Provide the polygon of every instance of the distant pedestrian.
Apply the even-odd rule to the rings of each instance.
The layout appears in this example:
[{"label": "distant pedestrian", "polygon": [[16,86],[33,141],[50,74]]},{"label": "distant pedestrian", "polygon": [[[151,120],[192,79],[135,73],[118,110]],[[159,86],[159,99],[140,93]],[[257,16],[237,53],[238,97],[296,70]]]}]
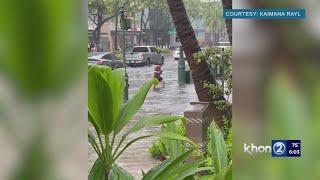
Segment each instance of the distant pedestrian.
[{"label": "distant pedestrian", "polygon": [[165,82],[161,76],[161,75],[163,72],[163,70],[162,70],[160,65],[156,65],[154,69],[154,72],[153,77],[157,79],[158,79],[158,80],[161,84],[163,89],[165,86]]},{"label": "distant pedestrian", "polygon": [[90,42],[90,52],[94,52],[95,48],[95,44],[92,42]]}]

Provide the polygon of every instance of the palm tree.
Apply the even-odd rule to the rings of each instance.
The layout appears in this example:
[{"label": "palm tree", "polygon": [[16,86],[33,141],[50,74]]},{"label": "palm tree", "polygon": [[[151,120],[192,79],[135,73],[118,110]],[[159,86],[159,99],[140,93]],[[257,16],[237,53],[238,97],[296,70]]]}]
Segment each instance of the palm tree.
[{"label": "palm tree", "polygon": [[195,34],[189,19],[187,15],[183,0],[167,0],[170,12],[173,19],[174,24],[176,28],[177,34],[179,38],[185,53],[187,61],[189,65],[191,70],[195,88],[199,101],[204,101],[209,102],[213,100],[213,97],[209,94],[207,89],[203,86],[205,82],[211,83],[215,83],[215,80],[206,61],[202,61],[198,63],[194,61],[193,54],[201,51],[201,49],[196,38]]},{"label": "palm tree", "polygon": [[[196,62],[194,59],[193,54],[202,50],[199,45],[193,29],[189,19],[187,15],[183,0],[167,0],[167,2],[177,33],[185,53],[187,61],[191,70],[194,84],[197,95],[199,101],[207,102],[211,102],[215,100],[224,100],[223,96],[213,100],[213,96],[209,93],[207,88],[205,88],[204,83],[210,83],[215,84],[216,82],[215,78],[210,70],[209,66],[206,61]],[[212,109],[214,116],[215,122],[220,125],[221,125],[223,114],[228,112],[221,112],[214,104]]]},{"label": "palm tree", "polygon": [[[229,40],[232,46],[232,19],[225,19],[226,26]],[[232,0],[222,0],[222,4],[224,9],[232,9]]]}]

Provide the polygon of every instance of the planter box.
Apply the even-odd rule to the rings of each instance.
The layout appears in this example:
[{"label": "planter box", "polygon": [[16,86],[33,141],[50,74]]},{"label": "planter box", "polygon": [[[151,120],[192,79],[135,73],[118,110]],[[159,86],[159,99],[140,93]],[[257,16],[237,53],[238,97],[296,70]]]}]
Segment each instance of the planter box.
[{"label": "planter box", "polygon": [[210,124],[213,120],[213,103],[205,102],[190,102],[190,104],[184,112],[184,116],[187,120],[186,125],[186,131],[187,137],[196,143],[200,145],[204,145],[204,144],[207,140],[207,129],[210,125]]}]

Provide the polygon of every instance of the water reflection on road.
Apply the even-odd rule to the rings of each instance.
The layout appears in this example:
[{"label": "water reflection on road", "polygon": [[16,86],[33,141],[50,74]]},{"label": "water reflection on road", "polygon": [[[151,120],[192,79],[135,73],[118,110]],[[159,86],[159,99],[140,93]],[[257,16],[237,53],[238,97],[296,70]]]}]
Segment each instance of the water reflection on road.
[{"label": "water reflection on road", "polygon": [[[163,68],[163,77],[166,83],[165,88],[157,88],[150,91],[143,106],[137,114],[124,129],[125,131],[134,125],[142,117],[160,114],[178,114],[182,115],[187,106],[190,101],[194,101],[197,99],[193,84],[189,84],[179,87],[178,82],[178,62],[173,60],[170,58],[166,58]],[[159,163],[159,161],[153,159],[148,152],[148,147],[156,140],[153,138],[149,138],[137,142],[127,149],[123,155],[117,160],[117,164],[124,168],[133,175],[137,179],[141,179],[141,170],[147,171]],[[149,67],[146,66],[142,67],[128,67],[129,83],[129,99],[136,92],[141,85],[151,79],[153,74],[153,66]],[[134,134],[130,135],[127,141],[139,136],[144,135],[151,134],[159,130],[159,127],[148,127]],[[89,146],[89,167],[91,167],[96,157],[92,148]],[[119,140],[116,140],[117,143]]]}]

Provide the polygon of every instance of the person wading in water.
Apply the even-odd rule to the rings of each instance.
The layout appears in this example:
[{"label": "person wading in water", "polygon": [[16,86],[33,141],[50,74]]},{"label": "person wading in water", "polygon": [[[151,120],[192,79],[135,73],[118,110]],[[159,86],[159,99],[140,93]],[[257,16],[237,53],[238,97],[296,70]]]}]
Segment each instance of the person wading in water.
[{"label": "person wading in water", "polygon": [[161,84],[162,88],[166,87],[165,86],[165,82],[161,76],[161,75],[163,71],[161,68],[161,66],[157,65],[156,65],[154,69],[154,72],[153,77],[158,79],[158,80]]}]

